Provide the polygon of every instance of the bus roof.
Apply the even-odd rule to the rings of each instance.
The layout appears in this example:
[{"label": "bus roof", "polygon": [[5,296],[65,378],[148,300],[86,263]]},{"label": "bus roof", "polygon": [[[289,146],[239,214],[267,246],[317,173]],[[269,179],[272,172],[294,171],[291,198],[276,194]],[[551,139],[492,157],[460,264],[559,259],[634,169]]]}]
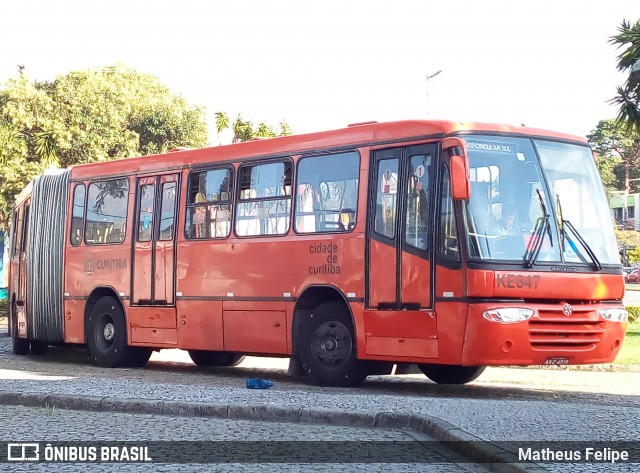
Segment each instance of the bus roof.
[{"label": "bus roof", "polygon": [[319,149],[334,149],[346,147],[443,137],[468,132],[509,133],[530,136],[547,137],[587,144],[585,138],[547,130],[518,126],[483,123],[469,123],[441,120],[407,120],[386,123],[366,122],[335,130],[249,141],[240,143],[197,149],[175,149],[166,154],[121,159],[113,161],[80,165],[73,167],[71,175],[72,179],[90,178],[101,175],[115,175],[150,172],[155,171],[159,168],[168,169],[199,165],[219,161],[231,161],[247,157],[263,157],[301,154]]}]

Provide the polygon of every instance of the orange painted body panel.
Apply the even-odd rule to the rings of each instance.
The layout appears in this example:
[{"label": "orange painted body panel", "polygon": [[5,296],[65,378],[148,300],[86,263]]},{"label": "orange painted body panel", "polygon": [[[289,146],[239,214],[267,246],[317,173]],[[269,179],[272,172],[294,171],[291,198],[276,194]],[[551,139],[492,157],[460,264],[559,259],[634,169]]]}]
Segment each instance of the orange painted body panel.
[{"label": "orange painted body panel", "polygon": [[138,327],[130,327],[129,343],[133,345],[158,347],[163,348],[177,348],[177,329],[160,328]]},{"label": "orange painted body panel", "polygon": [[176,305],[178,316],[178,348],[219,351],[224,350],[223,324],[222,313],[222,301],[203,301],[179,300]]},{"label": "orange painted body panel", "polygon": [[106,246],[101,245],[77,247],[67,247],[65,267],[65,291],[72,297],[87,296],[97,287],[110,287],[117,291],[128,295],[130,291],[130,267],[131,249],[129,245],[121,244]]},{"label": "orange painted body panel", "polygon": [[355,293],[357,297],[363,297],[364,239],[362,235],[350,235],[300,236],[295,239],[277,238],[232,239],[220,241],[179,242],[178,254],[177,289],[185,297],[196,297],[253,298],[258,299],[298,297],[307,286],[319,284],[335,285],[345,293]]},{"label": "orange painted body panel", "polygon": [[84,314],[86,302],[85,300],[64,300],[64,310],[65,314],[64,319],[64,341],[67,343],[77,343],[75,344],[85,343],[84,320]]},{"label": "orange painted body panel", "polygon": [[288,346],[287,339],[289,329],[286,322],[286,313],[282,311],[249,311],[223,310],[224,339],[224,349],[231,352],[285,354]]},{"label": "orange painted body panel", "polygon": [[434,358],[438,357],[438,345],[435,314],[429,310],[411,311],[407,310],[399,311],[387,310],[383,311],[365,310],[363,314],[367,356],[410,357],[414,359]]},{"label": "orange painted body panel", "polygon": [[[441,266],[436,266],[435,289],[435,297],[439,300],[435,303],[439,343],[441,348],[439,352],[439,361],[446,364],[461,364],[464,335],[467,322],[467,304],[460,300],[466,295],[465,286],[465,270],[452,269]],[[450,301],[446,299],[459,299]]]},{"label": "orange painted body panel", "polygon": [[382,356],[386,358],[390,357],[398,361],[424,362],[433,359],[438,358],[438,343],[437,339],[431,339],[399,337],[367,337],[366,353],[368,356],[375,355]]},{"label": "orange painted body panel", "polygon": [[171,307],[152,306],[148,307],[142,306],[126,306],[129,326],[132,327],[143,327],[170,328],[175,329],[177,326],[175,308]]}]

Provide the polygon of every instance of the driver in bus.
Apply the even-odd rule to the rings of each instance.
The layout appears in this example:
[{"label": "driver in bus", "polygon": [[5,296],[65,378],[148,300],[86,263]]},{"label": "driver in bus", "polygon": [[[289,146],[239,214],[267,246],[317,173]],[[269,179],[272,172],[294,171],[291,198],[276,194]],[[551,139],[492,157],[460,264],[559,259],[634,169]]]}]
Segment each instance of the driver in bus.
[{"label": "driver in bus", "polygon": [[503,208],[501,221],[500,219],[499,224],[499,230],[501,234],[506,235],[512,235],[521,233],[521,228],[517,220],[515,208],[511,205],[505,205]]}]

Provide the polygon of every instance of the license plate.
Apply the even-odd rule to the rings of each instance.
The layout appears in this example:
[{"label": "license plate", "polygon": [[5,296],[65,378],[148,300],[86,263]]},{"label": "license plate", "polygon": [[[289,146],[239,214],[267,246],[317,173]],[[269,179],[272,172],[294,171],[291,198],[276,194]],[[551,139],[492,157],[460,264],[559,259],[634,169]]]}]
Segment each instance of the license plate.
[{"label": "license plate", "polygon": [[569,358],[565,357],[553,357],[545,360],[545,365],[568,365],[569,363]]}]

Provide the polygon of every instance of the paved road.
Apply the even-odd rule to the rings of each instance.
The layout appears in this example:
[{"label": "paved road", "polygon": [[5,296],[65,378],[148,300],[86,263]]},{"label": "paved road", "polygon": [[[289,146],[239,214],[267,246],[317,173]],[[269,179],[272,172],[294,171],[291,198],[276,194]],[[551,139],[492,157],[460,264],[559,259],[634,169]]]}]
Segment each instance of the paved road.
[{"label": "paved road", "polygon": [[[176,353],[162,353],[144,369],[103,369],[92,366],[83,350],[53,349],[46,357],[16,357],[10,353],[10,340],[0,337],[0,392],[55,393],[77,397],[92,396],[105,399],[122,398],[174,401],[195,401],[208,404],[229,403],[238,406],[279,406],[290,409],[324,409],[330,412],[353,414],[388,412],[423,415],[482,439],[491,441],[514,440],[591,441],[640,440],[640,425],[636,422],[640,400],[638,385],[638,373],[604,373],[517,369],[507,370],[491,370],[479,382],[463,387],[439,386],[417,377],[379,377],[370,379],[360,388],[346,389],[322,388],[310,385],[304,380],[287,378],[282,369],[266,368],[251,368],[198,370],[192,364],[162,361]],[[264,391],[247,390],[244,386],[245,378],[256,375],[274,379],[274,387]],[[552,465],[552,471],[613,471],[608,465],[592,465],[586,470],[578,466],[574,470],[567,465]],[[575,389],[581,383],[600,387]],[[501,374],[509,380],[505,383],[499,380]],[[615,471],[632,471],[624,466]],[[568,381],[575,376],[582,379]]]},{"label": "paved road", "polygon": [[[194,471],[353,471],[365,469],[369,471],[480,472],[488,471],[478,465],[460,462],[463,458],[425,437],[396,430],[378,429],[364,429],[319,425],[296,425],[272,422],[238,421],[197,417],[186,418],[172,416],[92,412],[11,406],[0,407],[0,438],[12,441],[89,441],[98,446],[100,441],[171,441],[164,444],[165,451],[171,451],[172,443],[178,441],[228,441],[225,448],[250,454],[238,441],[257,442],[254,446],[261,447],[263,442],[305,440],[326,451],[327,458],[332,458],[331,452],[338,448],[331,442],[348,442],[354,448],[344,449],[343,463],[322,463],[302,465],[295,463],[284,463],[258,464],[237,463],[233,464],[126,464],[126,471],[155,472]],[[420,441],[421,450],[429,463],[394,463],[358,464],[349,462],[359,460],[361,451],[372,445],[387,446],[392,442],[398,457],[402,457],[404,447],[407,454],[412,454],[416,441]],[[111,464],[34,464],[21,463],[0,465],[0,471],[55,471],[74,472],[85,471],[115,472],[123,470],[123,465]],[[297,452],[304,456],[306,452]]]}]

